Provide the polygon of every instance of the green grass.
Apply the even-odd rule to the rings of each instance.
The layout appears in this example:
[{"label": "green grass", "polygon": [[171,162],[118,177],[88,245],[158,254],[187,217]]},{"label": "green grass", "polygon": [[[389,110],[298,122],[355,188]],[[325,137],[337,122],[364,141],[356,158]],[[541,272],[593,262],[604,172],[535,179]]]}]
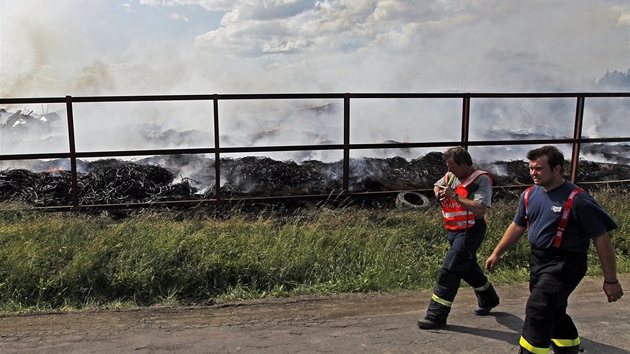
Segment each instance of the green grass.
[{"label": "green grass", "polygon": [[[198,212],[193,215],[173,212],[144,212],[118,221],[105,216],[93,216],[65,213],[48,213],[5,205],[0,215],[0,312],[15,312],[106,307],[149,306],[159,304],[184,304],[218,302],[237,299],[356,292],[385,292],[431,288],[448,247],[439,209],[435,206],[422,210],[384,208],[377,210],[354,207],[336,208],[321,207],[297,210],[289,215],[285,213],[263,212],[259,216],[235,211],[228,217],[218,217]],[[613,233],[617,251],[619,272],[629,272],[630,234],[630,209],[627,192],[605,190],[594,194],[620,225],[620,229]],[[496,283],[525,282],[528,277],[528,244],[522,241],[504,255],[497,271],[489,277]],[[491,210],[487,239],[478,254],[481,264],[491,252],[513,217],[516,201],[497,201]],[[591,251],[589,275],[601,274],[596,252]]]}]

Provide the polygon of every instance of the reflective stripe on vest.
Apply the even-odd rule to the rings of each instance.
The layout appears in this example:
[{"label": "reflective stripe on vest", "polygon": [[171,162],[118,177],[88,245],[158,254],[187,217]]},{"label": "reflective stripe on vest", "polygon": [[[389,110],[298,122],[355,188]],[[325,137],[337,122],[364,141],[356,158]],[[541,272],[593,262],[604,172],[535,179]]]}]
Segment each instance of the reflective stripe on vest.
[{"label": "reflective stripe on vest", "polygon": [[[443,204],[442,209],[445,227],[450,230],[462,230],[475,224],[476,214],[473,213],[454,200],[450,199]],[[469,176],[458,186],[453,190],[461,197],[468,198],[468,192],[467,187],[473,183],[480,175],[487,175],[491,180],[491,178],[488,172],[478,170],[474,170],[472,174]],[[446,184],[450,186],[454,178],[453,173],[448,173],[443,177]]]},{"label": "reflective stripe on vest", "polygon": [[[570,214],[575,197],[579,193],[584,191],[581,187],[576,187],[570,194],[565,203],[562,212],[561,218],[554,236],[553,243],[553,247],[559,248],[562,242],[563,237]],[[526,189],[523,196],[523,199],[525,210],[527,226],[529,229],[529,219],[527,215],[528,198],[533,186]]]}]

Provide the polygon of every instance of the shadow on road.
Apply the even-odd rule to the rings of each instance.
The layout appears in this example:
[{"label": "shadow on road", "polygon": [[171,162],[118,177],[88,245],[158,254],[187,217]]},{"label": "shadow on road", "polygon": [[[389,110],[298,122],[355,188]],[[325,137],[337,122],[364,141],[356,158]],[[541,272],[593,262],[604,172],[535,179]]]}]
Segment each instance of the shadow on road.
[{"label": "shadow on road", "polygon": [[480,337],[502,341],[511,344],[518,343],[523,322],[520,318],[511,314],[503,312],[494,312],[489,315],[495,317],[498,323],[508,328],[509,331],[496,330],[477,327],[471,327],[456,325],[449,325],[444,329],[455,332],[464,333]]},{"label": "shadow on road", "polygon": [[[444,329],[449,331],[468,334],[471,335],[505,342],[509,344],[518,343],[524,321],[520,318],[511,314],[503,312],[494,312],[489,315],[495,317],[498,323],[508,328],[511,331],[505,331],[475,327],[471,327],[456,325],[449,325]],[[581,336],[581,347],[585,349],[585,353],[627,354],[630,354],[630,351],[618,348],[599,342]]]},{"label": "shadow on road", "polygon": [[581,337],[581,347],[585,349],[585,353],[595,353],[618,354],[630,354],[630,351],[623,349],[618,348],[598,342],[587,339],[588,338]]}]

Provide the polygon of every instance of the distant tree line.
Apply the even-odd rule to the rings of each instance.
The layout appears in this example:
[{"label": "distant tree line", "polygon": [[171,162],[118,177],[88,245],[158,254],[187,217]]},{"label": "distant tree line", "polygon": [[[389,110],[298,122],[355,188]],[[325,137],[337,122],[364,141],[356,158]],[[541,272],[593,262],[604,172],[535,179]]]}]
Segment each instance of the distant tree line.
[{"label": "distant tree line", "polygon": [[622,89],[626,90],[630,89],[630,69],[624,73],[616,70],[611,71],[607,71],[605,75],[598,81],[597,85],[603,88],[612,89]]}]

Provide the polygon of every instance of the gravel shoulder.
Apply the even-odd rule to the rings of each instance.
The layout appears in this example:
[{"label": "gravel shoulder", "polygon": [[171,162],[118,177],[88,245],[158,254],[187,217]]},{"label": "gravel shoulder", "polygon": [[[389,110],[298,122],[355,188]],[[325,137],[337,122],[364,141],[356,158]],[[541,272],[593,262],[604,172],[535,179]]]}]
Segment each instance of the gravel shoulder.
[{"label": "gravel shoulder", "polygon": [[[219,353],[356,353],[515,353],[524,317],[524,308],[528,293],[527,283],[496,287],[502,302],[489,317],[474,316],[475,300],[471,288],[462,288],[457,296],[447,327],[439,330],[424,331],[417,328],[416,321],[424,314],[431,292],[425,291],[376,294],[353,294],[318,297],[308,296],[235,302],[217,305],[187,307],[177,306],[116,310],[95,310],[75,312],[53,312],[0,316],[0,353]],[[608,303],[601,287],[601,277],[585,278],[570,298],[569,311],[579,328],[585,353],[630,354],[630,301],[627,295],[616,303]],[[620,280],[627,290],[630,286],[630,274],[622,274]]]}]

